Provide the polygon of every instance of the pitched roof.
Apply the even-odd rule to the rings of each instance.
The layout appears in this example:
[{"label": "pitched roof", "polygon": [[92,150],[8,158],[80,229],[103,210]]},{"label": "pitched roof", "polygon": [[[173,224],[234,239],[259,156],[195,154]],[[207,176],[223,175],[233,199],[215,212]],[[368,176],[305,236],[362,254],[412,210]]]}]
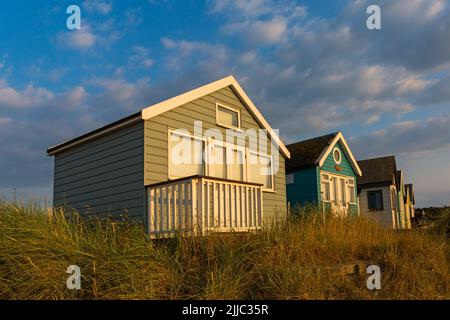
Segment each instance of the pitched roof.
[{"label": "pitched roof", "polygon": [[286,161],[286,171],[291,171],[313,166],[322,166],[327,157],[332,151],[335,145],[340,142],[343,148],[342,148],[354,171],[357,175],[361,175],[361,171],[354,156],[353,155],[341,131],[314,138],[302,141],[288,145],[287,147],[291,154],[291,159]]},{"label": "pitched roof", "polygon": [[319,162],[319,158],[324,151],[331,143],[335,137],[339,133],[337,132],[333,133],[310,139],[302,141],[287,145],[288,150],[291,154],[291,159],[286,161],[286,171],[296,170],[307,167],[317,166]]},{"label": "pitched roof", "polygon": [[358,186],[362,186],[372,184],[392,184],[393,179],[397,176],[397,168],[396,163],[395,156],[386,156],[377,158],[362,160],[358,161],[358,164],[362,171],[362,176],[357,178]]},{"label": "pitched roof", "polygon": [[133,114],[89,132],[72,139],[48,148],[46,153],[49,155],[53,155],[59,152],[86,141],[94,139],[96,137],[100,136],[117,129],[138,121],[142,119],[141,111]]},{"label": "pitched roof", "polygon": [[[233,76],[230,75],[222,79],[210,83],[166,100],[143,109],[139,112],[141,119],[146,120],[168,111],[194,100],[226,87],[230,87],[234,92],[248,108],[250,112],[261,126],[266,129],[271,138],[279,147],[281,152],[286,158],[290,158],[290,153],[275,131],[270,126],[254,104]],[[76,138],[54,146],[47,149],[47,154],[52,155],[64,149],[66,149],[102,134],[106,133],[104,130],[110,131],[116,129],[116,124],[121,126],[128,117],[114,123],[88,133]]]}]

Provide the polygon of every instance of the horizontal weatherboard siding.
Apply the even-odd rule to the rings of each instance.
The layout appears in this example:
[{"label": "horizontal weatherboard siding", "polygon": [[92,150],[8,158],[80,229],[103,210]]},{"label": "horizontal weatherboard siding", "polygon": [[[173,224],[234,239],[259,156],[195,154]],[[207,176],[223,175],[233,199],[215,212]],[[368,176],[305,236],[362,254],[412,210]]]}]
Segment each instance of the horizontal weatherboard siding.
[{"label": "horizontal weatherboard siding", "polygon": [[[219,129],[225,138],[226,129],[217,125],[216,120],[216,101],[232,108],[240,111],[241,125],[242,130],[254,129],[258,130],[260,126],[253,116],[236,95],[230,87],[227,87],[187,103],[181,106],[145,121],[145,184],[148,185],[169,180],[168,173],[168,129],[185,129],[192,133],[194,132],[194,120],[201,120],[203,131],[209,129]],[[274,178],[275,192],[264,192],[263,196],[264,214],[268,222],[276,215],[286,215],[285,159],[279,152],[279,169]],[[246,146],[251,149],[256,150],[257,146],[250,143],[247,138]],[[269,144],[268,149],[268,154],[272,152]]]},{"label": "horizontal weatherboard siding", "polygon": [[[328,155],[321,169],[325,171],[341,175],[354,177],[356,176],[350,163],[348,159],[342,149],[342,148],[338,142],[335,146],[340,151],[342,159],[341,158],[341,163],[337,165],[334,160],[333,155],[333,151]],[[337,170],[336,166],[340,169],[341,170]]]},{"label": "horizontal weatherboard siding", "polygon": [[56,207],[63,206],[77,210],[81,214],[92,213],[100,216],[125,214],[143,220],[145,211],[144,172],[144,121],[140,121],[64,151],[55,154],[54,197],[54,203]]},{"label": "horizontal weatherboard siding", "polygon": [[291,173],[294,177],[294,183],[287,185],[287,198],[290,203],[291,208],[295,208],[297,205],[316,204],[318,203],[317,190],[317,184],[316,167],[312,167],[292,172]]}]

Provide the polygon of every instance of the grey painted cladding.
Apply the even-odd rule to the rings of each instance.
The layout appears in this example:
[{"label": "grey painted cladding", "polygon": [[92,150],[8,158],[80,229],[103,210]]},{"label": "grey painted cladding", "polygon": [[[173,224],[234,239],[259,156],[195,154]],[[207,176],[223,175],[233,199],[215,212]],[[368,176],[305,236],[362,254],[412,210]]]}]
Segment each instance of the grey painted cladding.
[{"label": "grey painted cladding", "polygon": [[[194,121],[201,120],[204,129],[219,129],[225,138],[225,129],[216,124],[216,102],[220,102],[240,111],[242,130],[260,129],[261,126],[245,105],[230,87],[225,87],[146,120],[138,119],[134,123],[116,129],[105,134],[69,147],[67,149],[55,152],[54,189],[54,207],[62,206],[75,209],[82,214],[110,215],[114,216],[128,212],[129,216],[140,219],[143,223],[147,219],[146,204],[146,185],[168,181],[168,132],[170,128],[186,129],[194,133]],[[274,173],[274,191],[263,192],[264,215],[268,223],[278,217],[285,217],[287,213],[286,202],[285,167],[285,159],[269,136],[267,154],[274,152],[274,167],[279,169]],[[257,152],[258,145],[247,138],[246,147]]]},{"label": "grey painted cladding", "polygon": [[142,120],[125,127],[64,151],[55,154],[54,185],[54,206],[64,206],[78,210],[80,214],[93,213],[99,215],[118,215],[126,213],[131,217],[142,219],[145,205],[144,172],[144,124]]}]

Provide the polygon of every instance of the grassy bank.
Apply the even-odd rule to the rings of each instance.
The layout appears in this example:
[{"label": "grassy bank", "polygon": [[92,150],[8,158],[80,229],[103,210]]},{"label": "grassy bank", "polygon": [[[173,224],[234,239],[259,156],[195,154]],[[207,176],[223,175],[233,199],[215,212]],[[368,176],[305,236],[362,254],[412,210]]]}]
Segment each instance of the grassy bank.
[{"label": "grassy bank", "polygon": [[[17,206],[0,201],[0,299],[7,299],[185,299],[189,298],[200,299],[450,299],[448,243],[444,236],[428,231],[397,232],[383,229],[361,218],[336,219],[332,218],[323,219],[313,212],[278,225],[256,235],[220,236],[159,241],[150,241],[139,226],[129,222],[120,223],[74,220],[68,221],[61,212],[53,213],[44,212],[31,206]],[[381,264],[382,276],[382,290],[369,291],[366,287],[366,274],[348,276],[337,271],[341,265],[357,261]],[[79,265],[82,273],[81,290],[68,290],[66,285],[68,265]]]}]

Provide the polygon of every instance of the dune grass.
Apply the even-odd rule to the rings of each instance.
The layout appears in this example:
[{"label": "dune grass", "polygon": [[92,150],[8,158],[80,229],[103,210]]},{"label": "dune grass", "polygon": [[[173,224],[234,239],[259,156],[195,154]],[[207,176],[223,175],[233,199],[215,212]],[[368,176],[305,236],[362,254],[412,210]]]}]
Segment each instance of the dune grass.
[{"label": "dune grass", "polygon": [[[0,201],[0,299],[450,299],[449,260],[448,242],[444,235],[421,230],[402,232],[385,230],[362,218],[324,218],[312,209],[303,209],[287,221],[279,223],[255,235],[229,235],[198,238],[180,238],[152,241],[145,234],[140,226],[130,221],[119,222],[73,219],[67,219],[62,211],[45,212],[31,205],[16,205]],[[366,287],[367,275],[363,269],[361,275],[347,275],[337,271],[339,266],[358,261],[379,264],[382,272],[382,289],[370,291]],[[68,265],[79,265],[82,275],[81,290],[68,290],[66,286]]]}]

